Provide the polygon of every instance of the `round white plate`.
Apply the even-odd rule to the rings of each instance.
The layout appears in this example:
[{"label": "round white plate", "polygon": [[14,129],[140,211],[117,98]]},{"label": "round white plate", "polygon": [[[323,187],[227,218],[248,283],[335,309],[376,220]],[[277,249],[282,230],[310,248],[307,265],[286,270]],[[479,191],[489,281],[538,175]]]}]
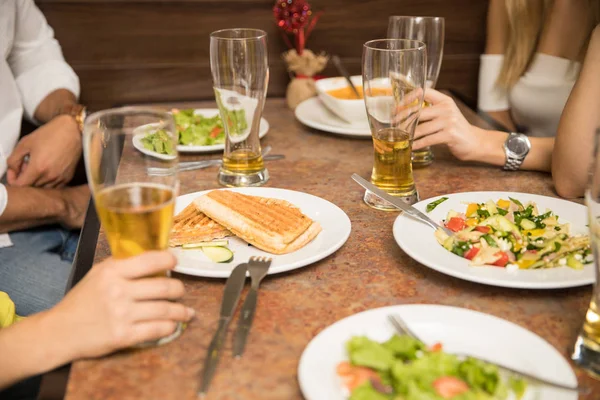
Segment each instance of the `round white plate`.
[{"label": "round white plate", "polygon": [[[215,144],[217,145],[203,146],[177,145],[178,152],[185,153],[210,153],[224,150],[224,144]],[[142,145],[141,140],[145,135],[147,133],[138,133],[140,134],[135,134],[132,141],[135,148],[144,154],[156,157],[162,159],[170,159],[171,156],[157,153],[147,149]],[[207,117],[213,117],[219,113],[218,109],[196,109],[193,113]],[[270,126],[266,119],[261,118],[259,129],[259,138],[263,138],[268,133]]]},{"label": "round white plate", "polygon": [[[503,364],[509,367],[531,373],[543,378],[573,386],[577,383],[574,373],[568,363],[554,347],[540,337],[521,327],[505,320],[489,315],[461,308],[433,305],[400,305],[370,310],[350,316],[335,323],[318,334],[306,347],[300,359],[298,371],[299,385],[306,400],[346,400],[341,384],[336,374],[336,367],[339,363],[348,359],[345,344],[352,336],[365,335],[373,340],[384,341],[394,334],[393,328],[386,318],[391,314],[398,314],[422,340],[429,344],[441,342],[446,352],[463,352]],[[544,386],[536,386],[529,384],[523,399],[577,400],[577,394]]]},{"label": "round white plate", "polygon": [[[186,274],[205,277],[227,278],[235,266],[246,261],[252,256],[267,256],[273,259],[268,274],[276,274],[306,266],[322,259],[334,253],[345,243],[351,233],[351,222],[345,212],[331,202],[309,194],[285,189],[267,188],[236,188],[219,190],[230,190],[245,194],[286,200],[300,208],[303,213],[320,224],[323,229],[313,241],[297,251],[288,254],[280,255],[271,254],[250,246],[244,241],[236,237],[229,237],[229,247],[234,253],[234,260],[229,263],[216,263],[207,258],[201,250],[184,250],[180,248],[170,248],[178,259],[178,264],[174,271]],[[175,207],[175,213],[179,213],[196,198],[208,192],[204,191],[178,196]]]},{"label": "round white plate", "polygon": [[301,123],[312,128],[341,135],[370,138],[371,134],[370,128],[367,120],[362,123],[348,123],[338,117],[332,112],[315,96],[304,101],[297,106],[295,110],[295,116]]},{"label": "round white plate", "polygon": [[[514,288],[545,289],[573,287],[595,283],[593,264],[587,264],[582,271],[566,267],[547,269],[510,271],[504,268],[489,266],[469,266],[469,261],[446,250],[436,240],[432,228],[402,213],[395,221],[393,228],[395,240],[405,253],[420,263],[442,273],[462,279],[485,284]],[[587,208],[580,204],[560,199],[531,194],[502,192],[467,192],[440,196],[422,201],[413,205],[438,223],[445,219],[449,210],[464,212],[468,203],[481,203],[489,200],[508,199],[509,196],[519,200],[524,204],[530,201],[537,203],[539,213],[549,209],[559,216],[559,223],[569,222],[571,226],[571,234],[588,234]],[[450,198],[436,207],[431,213],[425,213],[426,205],[443,196]]]}]

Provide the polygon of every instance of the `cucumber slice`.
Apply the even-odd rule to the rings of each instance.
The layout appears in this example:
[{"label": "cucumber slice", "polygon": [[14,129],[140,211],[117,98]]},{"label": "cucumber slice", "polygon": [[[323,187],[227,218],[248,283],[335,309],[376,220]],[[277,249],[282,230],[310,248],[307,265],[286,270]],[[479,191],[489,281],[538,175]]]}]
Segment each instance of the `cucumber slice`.
[{"label": "cucumber slice", "polygon": [[220,247],[202,247],[202,250],[206,256],[210,258],[213,261],[219,263],[227,263],[233,260],[233,252],[229,249],[227,247],[223,247],[219,246]]},{"label": "cucumber slice", "polygon": [[522,219],[520,222],[521,227],[526,230],[536,229],[536,224],[532,221],[528,219]]},{"label": "cucumber slice", "polygon": [[228,244],[228,240],[217,240],[219,241],[207,242],[191,243],[187,244],[183,244],[181,247],[184,249],[204,248],[205,247],[218,247],[227,246]]}]

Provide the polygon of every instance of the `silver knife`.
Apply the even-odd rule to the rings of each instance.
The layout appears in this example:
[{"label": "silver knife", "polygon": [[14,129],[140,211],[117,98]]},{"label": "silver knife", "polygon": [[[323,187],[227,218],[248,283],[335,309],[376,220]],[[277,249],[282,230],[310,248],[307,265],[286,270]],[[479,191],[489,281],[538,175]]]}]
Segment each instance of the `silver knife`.
[{"label": "silver knife", "polygon": [[240,297],[245,282],[248,263],[242,263],[235,267],[228,279],[225,286],[221,308],[218,328],[209,346],[204,364],[202,380],[199,395],[204,394],[208,391],[211,381],[214,375],[221,355],[221,351],[226,335],[228,326]]},{"label": "silver knife", "polygon": [[447,228],[438,224],[414,207],[404,202],[400,199],[389,194],[364,179],[357,174],[353,174],[352,179],[354,180],[364,188],[381,198],[387,201],[396,207],[402,210],[407,214],[416,219],[430,226],[436,230],[441,229],[451,237],[455,234]]}]

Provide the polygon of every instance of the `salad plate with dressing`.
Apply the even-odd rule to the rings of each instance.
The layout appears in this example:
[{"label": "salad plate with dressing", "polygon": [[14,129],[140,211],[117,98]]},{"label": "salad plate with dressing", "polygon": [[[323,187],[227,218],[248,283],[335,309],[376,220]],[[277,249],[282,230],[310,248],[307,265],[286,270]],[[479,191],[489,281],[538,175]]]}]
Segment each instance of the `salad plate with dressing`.
[{"label": "salad plate with dressing", "polygon": [[587,210],[585,206],[565,200],[532,194],[500,192],[468,192],[441,196],[421,201],[413,206],[434,220],[452,231],[454,235],[448,235],[441,230],[433,231],[429,226],[402,214],[395,221],[393,231],[396,242],[412,258],[424,265],[445,274],[470,281],[497,286],[536,289],[566,288],[591,284],[595,281],[587,222]]},{"label": "salad plate with dressing", "polygon": [[[222,119],[217,109],[173,109],[172,113],[174,117],[178,135],[178,144],[176,150],[181,153],[210,153],[224,150],[225,138],[225,133]],[[144,154],[151,155],[163,159],[167,159],[174,154],[174,149],[171,149],[165,138],[161,137],[161,132],[150,126],[136,128],[140,131],[133,136],[133,146]],[[229,113],[228,120],[230,127],[237,129],[246,129],[248,124],[244,110],[237,110]],[[259,138],[265,137],[270,127],[265,119],[261,118],[259,130]]]}]

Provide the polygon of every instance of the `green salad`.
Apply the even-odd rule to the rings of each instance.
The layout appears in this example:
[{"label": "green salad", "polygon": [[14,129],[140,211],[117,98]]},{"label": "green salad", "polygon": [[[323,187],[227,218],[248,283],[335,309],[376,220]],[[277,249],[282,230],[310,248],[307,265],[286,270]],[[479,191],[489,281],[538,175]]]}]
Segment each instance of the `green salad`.
[{"label": "green salad", "polygon": [[461,400],[506,400],[511,392],[517,400],[524,395],[527,385],[523,379],[511,377],[505,380],[501,377],[496,366],[471,358],[461,359],[454,355],[443,352],[441,343],[428,348],[423,343],[405,335],[394,335],[388,341],[381,343],[362,336],[355,336],[345,343],[350,362],[341,362],[337,368],[337,373],[350,393],[349,400],[442,400],[446,399]]},{"label": "green salad", "polygon": [[151,151],[156,152],[160,154],[171,155],[175,154],[175,150],[173,147],[173,143],[166,132],[163,130],[157,130],[147,134],[145,137],[144,136],[141,140],[143,147]]},{"label": "green salad", "polygon": [[[178,145],[191,146],[208,146],[222,144],[225,142],[225,133],[222,120],[219,114],[212,117],[207,117],[196,114],[194,109],[189,109],[181,110],[173,109],[172,111],[175,121],[178,137]],[[171,142],[165,131],[160,130],[147,133],[141,140],[142,144],[146,149],[162,154],[170,155],[175,153]],[[244,110],[228,110],[226,114],[230,133],[235,135],[244,132],[247,128],[247,123]]]}]

